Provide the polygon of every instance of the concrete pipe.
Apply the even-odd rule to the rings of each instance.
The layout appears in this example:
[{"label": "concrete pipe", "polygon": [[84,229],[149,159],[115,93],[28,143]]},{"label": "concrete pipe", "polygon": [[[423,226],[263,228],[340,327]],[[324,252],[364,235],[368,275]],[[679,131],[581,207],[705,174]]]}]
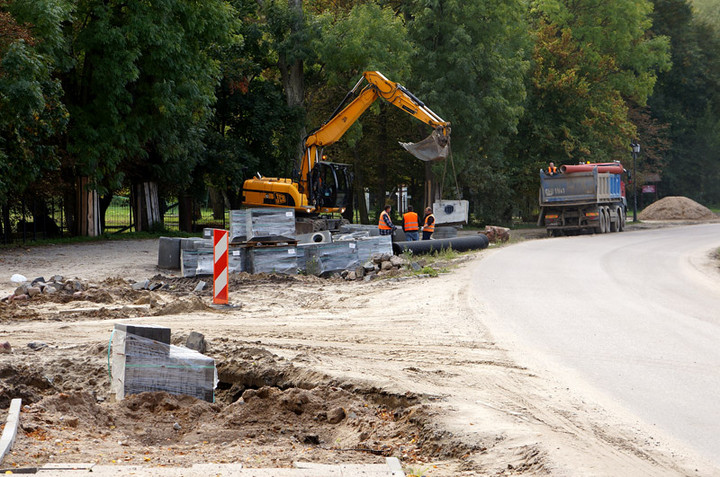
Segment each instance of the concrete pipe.
[{"label": "concrete pipe", "polygon": [[458,237],[449,239],[396,242],[393,243],[393,250],[395,254],[401,254],[406,250],[410,250],[414,255],[431,253],[437,251],[451,249],[458,252],[488,248],[489,240],[483,233],[473,236]]}]

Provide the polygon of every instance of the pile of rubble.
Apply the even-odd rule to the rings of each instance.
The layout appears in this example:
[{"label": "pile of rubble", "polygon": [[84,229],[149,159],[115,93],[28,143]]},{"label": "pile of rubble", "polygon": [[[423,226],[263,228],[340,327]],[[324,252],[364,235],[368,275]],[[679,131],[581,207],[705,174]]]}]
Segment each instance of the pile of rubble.
[{"label": "pile of rubble", "polygon": [[390,276],[397,273],[405,266],[410,266],[410,263],[404,257],[387,254],[376,254],[368,261],[352,270],[344,270],[339,275],[344,279],[350,281],[360,280],[369,281],[376,277],[385,276]]},{"label": "pile of rubble", "polygon": [[91,288],[98,288],[97,285],[93,285],[78,279],[66,279],[60,275],[54,275],[48,281],[43,277],[39,277],[30,281],[21,275],[17,274],[12,276],[12,281],[19,285],[13,293],[7,297],[3,297],[0,301],[21,301],[30,299],[39,295],[52,295],[59,294],[79,296]]}]

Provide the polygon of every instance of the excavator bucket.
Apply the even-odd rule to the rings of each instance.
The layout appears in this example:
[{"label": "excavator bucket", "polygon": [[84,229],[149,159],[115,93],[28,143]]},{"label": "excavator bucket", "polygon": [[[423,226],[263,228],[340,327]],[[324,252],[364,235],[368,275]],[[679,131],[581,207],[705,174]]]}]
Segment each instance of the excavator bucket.
[{"label": "excavator bucket", "polygon": [[436,129],[426,138],[416,143],[408,143],[398,142],[403,148],[422,161],[428,162],[444,160],[449,156],[449,136],[444,136],[441,129]]}]

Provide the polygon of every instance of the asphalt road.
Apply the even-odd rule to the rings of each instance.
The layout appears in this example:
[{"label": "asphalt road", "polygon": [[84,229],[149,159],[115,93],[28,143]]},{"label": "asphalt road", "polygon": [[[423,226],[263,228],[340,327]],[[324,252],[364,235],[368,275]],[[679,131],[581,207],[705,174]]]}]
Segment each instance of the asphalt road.
[{"label": "asphalt road", "polygon": [[529,241],[498,250],[479,262],[474,273],[474,294],[487,306],[490,329],[538,353],[554,365],[572,372],[650,425],[654,425],[693,448],[712,461],[720,465],[720,270],[711,266],[708,259],[709,252],[720,248],[720,223]]}]

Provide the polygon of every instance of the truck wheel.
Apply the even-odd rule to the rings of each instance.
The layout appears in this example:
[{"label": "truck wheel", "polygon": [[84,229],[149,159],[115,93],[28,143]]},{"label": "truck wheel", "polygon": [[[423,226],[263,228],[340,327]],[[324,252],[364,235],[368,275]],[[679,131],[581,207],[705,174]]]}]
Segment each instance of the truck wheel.
[{"label": "truck wheel", "polygon": [[620,212],[618,208],[613,208],[611,213],[610,214],[610,232],[617,232],[619,231],[620,219]]},{"label": "truck wheel", "polygon": [[599,234],[605,233],[605,217],[601,207],[598,211],[598,218],[599,224],[594,229],[594,233]]},{"label": "truck wheel", "polygon": [[600,220],[601,224],[601,233],[605,234],[606,233],[608,232],[608,216],[604,207],[601,207],[599,211]]},{"label": "truck wheel", "polygon": [[619,222],[619,226],[618,231],[620,232],[624,231],[625,227],[626,217],[624,212],[622,208],[618,208]]}]

